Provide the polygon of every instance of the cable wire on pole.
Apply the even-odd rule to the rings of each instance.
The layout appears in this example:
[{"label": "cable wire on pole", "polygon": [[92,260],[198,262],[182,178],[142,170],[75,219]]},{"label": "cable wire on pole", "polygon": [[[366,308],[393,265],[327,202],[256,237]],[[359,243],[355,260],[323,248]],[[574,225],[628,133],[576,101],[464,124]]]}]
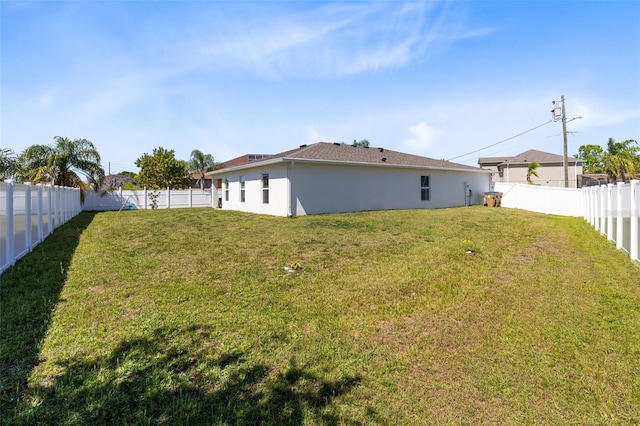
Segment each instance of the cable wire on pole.
[{"label": "cable wire on pole", "polygon": [[541,127],[552,122],[554,120],[550,120],[546,122],[525,131],[513,136],[479,149],[470,152],[465,154],[450,158],[446,161],[449,161],[469,155],[486,149],[508,141],[515,138]]}]

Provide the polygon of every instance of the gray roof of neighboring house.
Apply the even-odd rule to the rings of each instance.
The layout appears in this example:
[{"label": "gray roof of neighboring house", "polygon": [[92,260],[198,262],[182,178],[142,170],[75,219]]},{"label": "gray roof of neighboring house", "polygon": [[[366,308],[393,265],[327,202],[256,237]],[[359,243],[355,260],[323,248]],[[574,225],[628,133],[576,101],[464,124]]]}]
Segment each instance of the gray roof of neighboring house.
[{"label": "gray roof of neighboring house", "polygon": [[[238,167],[243,168],[254,167],[261,164],[295,160],[325,163],[333,163],[403,167],[413,167],[480,172],[486,171],[477,167],[454,163],[447,161],[409,154],[377,147],[368,148],[341,143],[319,142],[308,145],[302,145],[298,148],[272,155],[266,158]],[[222,173],[227,172],[230,168],[215,171]]]},{"label": "gray roof of neighboring house", "polygon": [[[509,164],[513,165],[520,164],[527,164],[533,162],[537,162],[543,165],[546,164],[550,164],[563,163],[563,156],[542,151],[534,150],[532,149],[511,157],[482,157],[478,159],[478,165],[490,165]],[[582,163],[583,160],[570,157],[568,159],[568,164]]]}]

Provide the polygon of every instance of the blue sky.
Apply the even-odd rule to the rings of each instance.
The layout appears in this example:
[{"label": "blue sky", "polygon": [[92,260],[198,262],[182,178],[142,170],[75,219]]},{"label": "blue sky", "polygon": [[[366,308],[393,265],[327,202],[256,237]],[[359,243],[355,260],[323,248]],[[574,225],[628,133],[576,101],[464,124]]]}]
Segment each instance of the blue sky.
[{"label": "blue sky", "polygon": [[583,144],[606,144],[608,138],[640,140],[640,2],[585,1],[315,2],[119,1],[0,1],[0,69],[1,147],[20,152],[31,144],[52,144],[54,136],[91,139],[101,153],[103,166],[114,172],[135,170],[135,159],[159,146],[175,150],[177,158],[187,160],[193,148],[213,155],[220,162],[247,153],[275,153],[318,141],[349,142],[367,138],[373,146],[476,165],[478,156],[510,156],[532,148],[562,154],[562,123],[551,122],[518,137],[470,155],[463,155],[496,143],[550,121],[552,102],[565,95],[567,118],[584,117],[568,124],[570,156]]}]

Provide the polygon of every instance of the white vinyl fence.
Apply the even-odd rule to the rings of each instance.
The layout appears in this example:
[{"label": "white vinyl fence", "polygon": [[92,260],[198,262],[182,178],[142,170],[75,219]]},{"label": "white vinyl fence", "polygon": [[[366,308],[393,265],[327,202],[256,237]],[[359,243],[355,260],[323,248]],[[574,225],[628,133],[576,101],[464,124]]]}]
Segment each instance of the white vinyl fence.
[{"label": "white vinyl fence", "polygon": [[25,184],[19,184],[0,182],[0,273],[14,265],[16,261],[28,253],[48,236],[58,227],[77,215],[81,211],[80,190],[73,188]]},{"label": "white vinyl fence", "polygon": [[517,208],[540,213],[564,216],[569,216],[584,217],[584,206],[582,189],[553,187],[514,183],[508,183],[496,182],[494,186],[494,190],[503,193],[502,202],[502,207]]},{"label": "white vinyl fence", "polygon": [[639,251],[640,238],[639,229],[640,197],[640,185],[638,180],[632,180],[629,184],[605,185],[584,188],[585,219],[598,231],[616,244],[617,248],[625,251],[635,262],[640,262]]},{"label": "white vinyl fence", "polygon": [[160,209],[173,208],[212,207],[212,194],[210,189],[200,190],[202,189],[171,190],[167,188],[166,190],[118,190],[113,192],[95,191],[87,191],[85,194],[85,202],[82,210],[95,211],[146,209],[158,208]]},{"label": "white vinyl fence", "polygon": [[502,192],[502,207],[518,208],[535,212],[558,215],[583,217],[599,232],[615,244],[617,248],[626,252],[632,260],[640,263],[639,251],[640,237],[639,230],[640,198],[640,182],[634,179],[628,184],[615,184],[587,187],[579,189],[547,187],[523,184],[505,183],[495,183],[495,191]]}]

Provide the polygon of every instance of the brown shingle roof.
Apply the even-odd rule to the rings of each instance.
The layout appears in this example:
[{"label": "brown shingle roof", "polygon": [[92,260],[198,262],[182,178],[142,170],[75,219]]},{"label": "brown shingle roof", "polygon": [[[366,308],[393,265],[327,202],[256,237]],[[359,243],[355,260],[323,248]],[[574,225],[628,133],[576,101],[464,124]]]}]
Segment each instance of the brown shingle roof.
[{"label": "brown shingle roof", "polygon": [[322,162],[328,162],[370,164],[396,166],[408,166],[480,171],[478,167],[469,166],[452,162],[414,155],[386,149],[373,147],[368,148],[340,143],[319,142],[311,145],[303,145],[298,148],[270,156],[263,160],[257,161],[253,164],[265,161],[272,161],[279,158],[288,159],[312,160]]},{"label": "brown shingle roof", "polygon": [[[512,164],[527,164],[533,162],[537,162],[543,164],[558,163],[563,164],[563,156],[551,153],[531,149],[515,156],[511,157],[484,157],[478,159],[478,164],[483,165],[507,163]],[[580,163],[583,161],[569,156],[568,160],[568,164]]]}]

